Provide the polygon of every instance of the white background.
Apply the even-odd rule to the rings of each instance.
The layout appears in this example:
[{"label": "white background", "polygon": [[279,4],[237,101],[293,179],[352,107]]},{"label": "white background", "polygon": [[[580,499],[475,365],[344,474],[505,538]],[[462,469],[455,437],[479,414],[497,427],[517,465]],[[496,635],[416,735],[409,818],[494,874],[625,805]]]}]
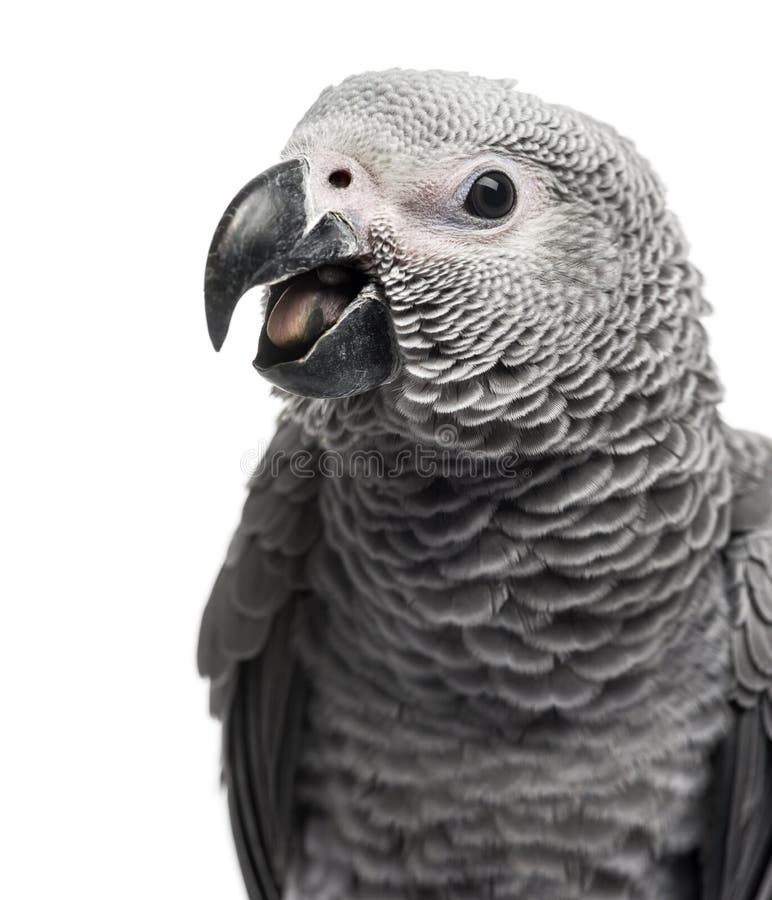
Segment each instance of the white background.
[{"label": "white background", "polygon": [[591,3],[332,3],[29,3],[0,23],[2,265],[2,603],[1,636],[0,895],[5,898],[238,898],[242,896],[217,775],[219,730],[206,716],[206,689],[194,673],[194,650],[200,612],[244,497],[241,458],[271,434],[275,406],[250,364],[257,337],[257,298],[240,305],[227,345],[218,357],[207,344],[201,278],[210,236],[226,204],[241,185],[274,161],[292,126],[324,86],[358,70],[396,66],[449,68],[520,79],[521,87],[611,121],[652,159],[669,187],[671,203],[683,220],[716,313],[709,325],[728,392],[725,414],[734,423],[772,433],[770,326],[770,106],[769,33],[760,4]]}]

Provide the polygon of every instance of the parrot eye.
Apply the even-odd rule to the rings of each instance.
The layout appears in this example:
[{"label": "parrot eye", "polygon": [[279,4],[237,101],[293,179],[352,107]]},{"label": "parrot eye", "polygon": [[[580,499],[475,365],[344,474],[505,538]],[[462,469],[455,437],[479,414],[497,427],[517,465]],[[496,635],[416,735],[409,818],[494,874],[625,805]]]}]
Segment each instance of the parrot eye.
[{"label": "parrot eye", "polygon": [[499,219],[508,214],[514,207],[516,200],[516,193],[514,185],[507,175],[499,171],[489,171],[478,177],[472,185],[467,195],[464,205],[466,210],[475,217],[486,219]]}]

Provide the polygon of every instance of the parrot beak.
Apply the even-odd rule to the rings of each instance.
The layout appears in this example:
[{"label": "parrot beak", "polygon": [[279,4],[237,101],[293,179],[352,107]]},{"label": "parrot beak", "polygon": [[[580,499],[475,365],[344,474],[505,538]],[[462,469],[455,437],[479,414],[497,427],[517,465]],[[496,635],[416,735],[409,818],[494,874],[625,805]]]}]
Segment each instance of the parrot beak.
[{"label": "parrot beak", "polygon": [[292,159],[270,168],[247,184],[234,198],[219,223],[210,246],[205,275],[205,303],[209,335],[216,350],[220,349],[227,334],[232,314],[240,298],[254,285],[270,285],[265,318],[254,363],[258,372],[274,384],[290,392],[308,397],[337,398],[362,393],[393,380],[400,365],[392,322],[379,286],[355,265],[361,250],[352,228],[333,212],[327,212],[312,222],[308,222],[307,165],[302,159]]}]

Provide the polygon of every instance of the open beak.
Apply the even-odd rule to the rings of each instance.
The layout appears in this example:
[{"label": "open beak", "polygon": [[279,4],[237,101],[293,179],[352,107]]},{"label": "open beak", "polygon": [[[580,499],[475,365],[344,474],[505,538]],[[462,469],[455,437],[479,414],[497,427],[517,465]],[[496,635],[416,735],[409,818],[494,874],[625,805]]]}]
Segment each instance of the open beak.
[{"label": "open beak", "polygon": [[219,223],[210,246],[205,275],[205,295],[208,330],[216,351],[225,341],[233,311],[242,295],[256,285],[271,285],[254,365],[260,374],[287,391],[309,397],[338,398],[362,393],[393,380],[399,367],[399,357],[390,315],[379,285],[357,265],[363,251],[351,226],[332,211],[309,222],[307,188],[308,165],[301,159],[292,159],[270,168],[247,184],[234,198]]}]

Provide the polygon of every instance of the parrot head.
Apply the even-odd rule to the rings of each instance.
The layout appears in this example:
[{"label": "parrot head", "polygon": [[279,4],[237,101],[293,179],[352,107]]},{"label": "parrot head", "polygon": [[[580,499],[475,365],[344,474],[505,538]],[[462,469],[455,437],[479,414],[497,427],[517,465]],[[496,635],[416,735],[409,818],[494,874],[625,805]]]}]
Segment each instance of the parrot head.
[{"label": "parrot head", "polygon": [[580,448],[603,433],[613,435],[643,415],[640,402],[684,374],[707,365],[699,317],[704,310],[698,274],[689,264],[678,224],[667,210],[659,181],[629,141],[589,117],[515,90],[513,83],[450,73],[397,71],[359,75],[324,91],[295,129],[279,163],[250,182],[231,202],[214,235],[206,267],[205,288],[208,330],[216,350],[223,344],[235,304],[251,286],[266,285],[265,313],[254,366],[283,391],[339,411],[379,405],[416,434],[430,436],[442,422],[452,423],[467,446],[518,446],[527,453],[541,453],[560,445]]}]

